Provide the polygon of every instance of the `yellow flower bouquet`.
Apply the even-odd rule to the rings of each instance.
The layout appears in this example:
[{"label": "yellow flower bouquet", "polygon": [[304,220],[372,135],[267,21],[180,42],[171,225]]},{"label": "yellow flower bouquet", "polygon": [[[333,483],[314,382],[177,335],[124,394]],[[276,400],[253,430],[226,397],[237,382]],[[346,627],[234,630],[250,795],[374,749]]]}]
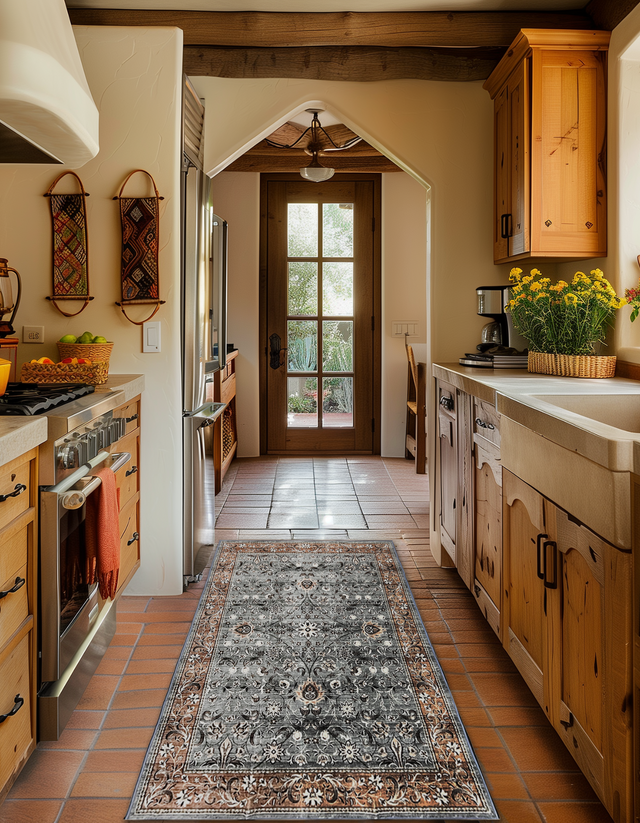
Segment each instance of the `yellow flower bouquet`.
[{"label": "yellow flower bouquet", "polygon": [[554,354],[595,356],[595,345],[604,342],[607,327],[612,324],[616,310],[626,304],[626,299],[617,297],[613,288],[600,269],[591,270],[590,276],[578,271],[570,283],[560,279],[555,285],[536,268],[524,277],[521,268],[513,268],[510,275],[512,297],[507,307],[520,334],[528,340],[530,352],[542,352]]}]

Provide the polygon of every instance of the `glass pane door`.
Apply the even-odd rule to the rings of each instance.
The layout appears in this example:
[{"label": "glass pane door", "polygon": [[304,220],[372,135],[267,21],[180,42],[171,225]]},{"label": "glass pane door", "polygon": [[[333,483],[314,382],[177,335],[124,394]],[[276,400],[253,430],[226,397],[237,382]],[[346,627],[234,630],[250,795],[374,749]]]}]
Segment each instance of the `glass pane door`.
[{"label": "glass pane door", "polygon": [[287,393],[286,428],[353,428],[355,424],[353,399],[354,365],[354,202],[342,203],[288,203],[287,215]]}]

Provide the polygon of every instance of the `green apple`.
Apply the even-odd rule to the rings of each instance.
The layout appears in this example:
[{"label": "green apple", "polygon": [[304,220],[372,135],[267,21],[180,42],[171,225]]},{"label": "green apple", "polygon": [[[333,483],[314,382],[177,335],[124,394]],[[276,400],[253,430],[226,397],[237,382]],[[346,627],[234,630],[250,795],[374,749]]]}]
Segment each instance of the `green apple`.
[{"label": "green apple", "polygon": [[97,336],[93,338],[92,342],[95,344],[104,344],[108,342],[106,338],[102,336]]},{"label": "green apple", "polygon": [[89,332],[84,332],[77,340],[77,342],[83,344],[91,343],[93,340],[93,334]]},{"label": "green apple", "polygon": [[59,342],[63,343],[72,344],[77,342],[77,337],[71,334],[67,334],[60,338]]}]

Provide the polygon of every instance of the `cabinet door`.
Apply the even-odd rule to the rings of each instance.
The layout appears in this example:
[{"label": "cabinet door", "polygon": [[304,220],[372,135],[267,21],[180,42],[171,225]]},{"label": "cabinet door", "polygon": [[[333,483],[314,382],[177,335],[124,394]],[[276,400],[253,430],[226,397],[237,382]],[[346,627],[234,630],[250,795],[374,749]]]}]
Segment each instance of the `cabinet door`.
[{"label": "cabinet door", "polygon": [[456,421],[454,417],[440,409],[439,414],[440,483],[440,515],[442,544],[451,558],[455,561],[456,529],[456,512],[457,476]]},{"label": "cabinet door", "polygon": [[482,446],[475,442],[474,521],[474,593],[479,604],[487,619],[497,635],[501,638],[500,617],[502,586],[502,470],[498,453]]},{"label": "cabinet door", "polygon": [[529,61],[524,59],[509,79],[509,142],[510,188],[509,195],[511,216],[509,227],[509,257],[527,253],[530,249],[530,192],[529,188],[530,174],[530,156],[529,151],[530,129]]},{"label": "cabinet door", "polygon": [[586,257],[606,255],[606,133],[606,52],[582,50],[534,50],[533,68],[532,147],[532,253],[575,255]]},{"label": "cabinet door", "polygon": [[509,242],[506,230],[506,222],[511,211],[510,194],[510,173],[509,106],[509,97],[508,88],[506,84],[494,99],[494,239],[494,261],[504,261],[509,255]]},{"label": "cabinet door", "polygon": [[546,583],[553,595],[549,611],[551,626],[549,648],[549,667],[553,705],[553,722],[571,753],[611,812],[617,804],[630,815],[619,819],[631,819],[632,783],[630,750],[631,740],[631,555],[618,550],[572,519],[563,511],[546,502],[555,524],[551,529],[553,540],[546,545]]},{"label": "cabinet door", "polygon": [[542,580],[541,547],[542,539],[546,537],[544,499],[539,493],[503,468],[503,529],[504,551],[503,559],[504,593],[502,621],[503,625],[503,644],[536,698],[549,717],[550,711],[547,671],[547,594]]}]

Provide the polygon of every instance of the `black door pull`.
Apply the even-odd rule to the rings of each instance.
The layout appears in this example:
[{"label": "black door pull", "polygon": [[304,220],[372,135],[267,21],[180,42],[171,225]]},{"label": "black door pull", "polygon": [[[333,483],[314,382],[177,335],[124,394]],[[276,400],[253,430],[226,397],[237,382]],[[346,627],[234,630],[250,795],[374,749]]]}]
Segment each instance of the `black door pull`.
[{"label": "black door pull", "polygon": [[24,586],[25,582],[26,582],[24,578],[16,577],[15,584],[10,590],[0,591],[0,599],[2,599],[8,595],[17,591]]},{"label": "black door pull", "polygon": [[26,485],[19,483],[14,487],[14,491],[6,494],[0,495],[0,503],[4,502],[10,498],[19,496],[22,493],[27,489]]},{"label": "black door pull", "polygon": [[24,703],[24,699],[18,694],[14,699],[14,706],[11,711],[6,714],[0,716],[0,724],[17,713],[20,709]]},{"label": "black door pull", "polygon": [[269,337],[270,347],[270,367],[276,371],[283,363],[282,354],[286,352],[288,349],[281,346],[281,339],[279,335],[274,333]]}]

